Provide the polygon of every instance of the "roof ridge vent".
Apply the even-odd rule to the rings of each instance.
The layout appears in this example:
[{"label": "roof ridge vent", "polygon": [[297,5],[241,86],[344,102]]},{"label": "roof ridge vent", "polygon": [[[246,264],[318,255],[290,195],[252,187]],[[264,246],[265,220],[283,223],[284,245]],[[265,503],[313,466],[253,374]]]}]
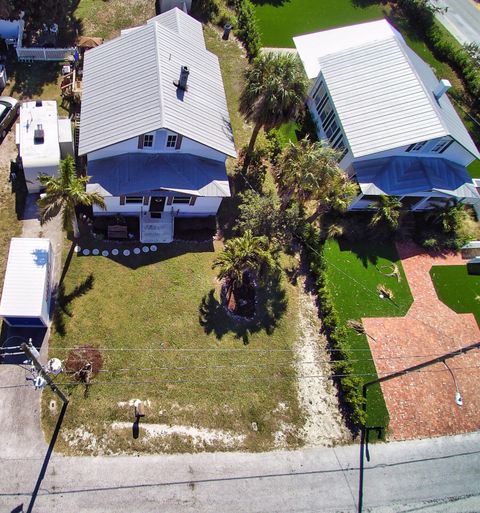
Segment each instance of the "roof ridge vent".
[{"label": "roof ridge vent", "polygon": [[449,90],[452,86],[449,80],[445,79],[441,79],[437,87],[434,91],[434,95],[437,100],[438,100],[443,96],[445,92]]},{"label": "roof ridge vent", "polygon": [[188,77],[190,72],[188,66],[184,65],[181,68],[179,80],[176,80],[173,82],[176,87],[184,91],[188,91],[187,80],[188,82]]}]

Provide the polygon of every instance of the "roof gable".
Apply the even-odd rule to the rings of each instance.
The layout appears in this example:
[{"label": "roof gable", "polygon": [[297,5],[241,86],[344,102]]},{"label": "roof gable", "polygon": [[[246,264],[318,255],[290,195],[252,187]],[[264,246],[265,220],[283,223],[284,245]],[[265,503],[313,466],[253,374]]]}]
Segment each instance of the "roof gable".
[{"label": "roof gable", "polygon": [[[79,153],[83,155],[157,129],[166,128],[228,155],[236,156],[232,132],[218,59],[215,55],[205,49],[201,24],[178,9],[173,9],[151,20],[146,24],[86,53],[84,69],[84,89],[82,101]],[[179,91],[173,83],[179,76],[181,66],[189,66],[188,92]],[[123,67],[118,67],[119,62],[126,63]]]},{"label": "roof gable", "polygon": [[323,76],[354,157],[365,156],[423,141],[450,135],[474,156],[480,158],[479,152],[445,93],[438,102],[432,93],[439,82],[426,63],[419,58],[406,44],[401,35],[385,20],[374,22],[345,27],[294,38],[301,58],[310,78],[316,77],[319,73]]}]

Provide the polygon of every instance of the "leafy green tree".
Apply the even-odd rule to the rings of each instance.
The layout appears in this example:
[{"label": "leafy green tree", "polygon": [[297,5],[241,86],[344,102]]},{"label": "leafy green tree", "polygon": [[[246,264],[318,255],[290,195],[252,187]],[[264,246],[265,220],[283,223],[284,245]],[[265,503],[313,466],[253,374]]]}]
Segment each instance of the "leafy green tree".
[{"label": "leafy green tree", "polygon": [[427,218],[431,219],[434,223],[440,227],[445,234],[455,235],[462,229],[463,225],[468,218],[468,215],[465,209],[465,204],[452,200],[441,206],[436,206],[432,211],[427,213]]},{"label": "leafy green tree", "polygon": [[78,238],[80,234],[75,210],[78,205],[89,206],[95,205],[105,210],[106,206],[103,197],[97,192],[89,193],[84,189],[89,181],[89,176],[77,176],[73,157],[67,155],[67,158],[61,161],[58,177],[46,175],[40,175],[39,180],[42,186],[46,187],[45,194],[38,200],[38,204],[40,211],[40,221],[42,225],[49,221],[58,214],[62,214],[63,229],[66,230],[73,228],[74,237]]},{"label": "leafy green tree", "polygon": [[311,142],[307,137],[296,144],[289,142],[280,157],[277,172],[277,177],[281,193],[288,202],[292,198],[296,199],[300,204],[304,204],[308,201],[314,201],[318,203],[316,210],[309,220],[314,220],[320,213],[333,209],[339,211],[345,211],[352,200],[358,192],[357,186],[338,165],[339,152],[324,142]]},{"label": "leafy green tree", "polygon": [[266,236],[270,241],[277,242],[281,244],[287,244],[291,241],[292,237],[299,226],[300,218],[298,206],[294,204],[287,208],[283,208],[279,199],[275,197],[271,192],[263,195],[248,189],[247,191],[241,194],[242,203],[239,205],[240,215],[236,224],[236,229],[242,233],[248,230],[250,230],[254,236]]},{"label": "leafy green tree", "polygon": [[286,121],[294,118],[303,107],[308,87],[308,80],[304,72],[300,59],[295,55],[269,52],[261,55],[255,59],[245,72],[245,85],[240,97],[240,111],[248,122],[253,122],[254,126],[244,162],[244,171],[247,167],[258,135],[261,128],[270,129],[279,126]]},{"label": "leafy green tree", "polygon": [[227,280],[227,295],[229,299],[233,291],[243,285],[245,276],[247,272],[251,272],[255,274],[258,279],[263,279],[267,276],[274,270],[278,268],[277,257],[271,248],[267,237],[263,236],[259,237],[253,235],[251,231],[247,230],[243,236],[231,239],[227,241],[224,248],[220,253],[214,262],[212,267],[218,269],[218,278]]},{"label": "leafy green tree", "polygon": [[398,230],[399,225],[402,205],[399,199],[393,196],[380,195],[378,201],[372,204],[376,209],[370,221],[370,226],[374,227],[380,224],[384,224],[392,231]]}]

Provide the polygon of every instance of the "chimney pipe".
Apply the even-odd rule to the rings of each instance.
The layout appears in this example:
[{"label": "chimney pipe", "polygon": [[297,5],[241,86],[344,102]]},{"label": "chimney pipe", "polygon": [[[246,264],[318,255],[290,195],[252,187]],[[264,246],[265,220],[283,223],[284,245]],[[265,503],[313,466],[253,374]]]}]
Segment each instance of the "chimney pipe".
[{"label": "chimney pipe", "polygon": [[181,66],[180,76],[178,81],[174,81],[174,85],[178,88],[184,91],[188,91],[187,80],[188,82],[188,77],[190,72],[188,66]]},{"label": "chimney pipe", "polygon": [[447,90],[451,88],[451,84],[449,80],[443,79],[441,79],[437,87],[434,92],[434,95],[437,100],[439,100]]}]

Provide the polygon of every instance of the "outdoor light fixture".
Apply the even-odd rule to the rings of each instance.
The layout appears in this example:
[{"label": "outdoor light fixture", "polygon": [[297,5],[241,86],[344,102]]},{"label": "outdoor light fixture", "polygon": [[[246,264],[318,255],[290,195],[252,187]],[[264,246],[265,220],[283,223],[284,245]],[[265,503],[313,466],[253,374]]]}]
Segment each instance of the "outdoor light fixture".
[{"label": "outdoor light fixture", "polygon": [[456,379],[454,374],[452,370],[448,365],[445,360],[443,362],[446,367],[450,373],[453,379],[456,391],[455,396],[455,403],[459,406],[463,406],[463,399],[458,387]]}]

